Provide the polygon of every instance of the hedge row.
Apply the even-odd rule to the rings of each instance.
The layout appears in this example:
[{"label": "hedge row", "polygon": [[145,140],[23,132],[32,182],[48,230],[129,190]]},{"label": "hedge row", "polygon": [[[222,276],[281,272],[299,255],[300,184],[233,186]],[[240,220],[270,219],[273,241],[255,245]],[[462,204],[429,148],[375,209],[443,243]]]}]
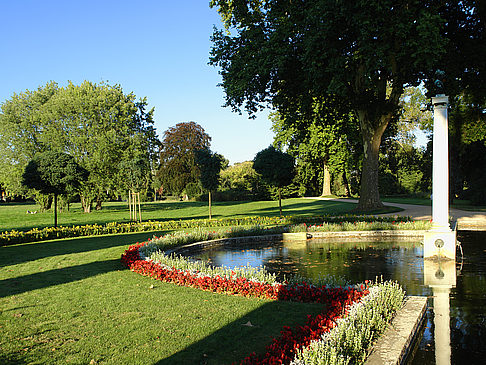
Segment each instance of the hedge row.
[{"label": "hedge row", "polygon": [[[287,225],[304,223],[311,224],[327,222],[354,222],[358,221],[369,222],[391,222],[397,219],[397,217],[388,217],[358,216],[348,215],[339,217],[325,216],[310,216],[262,217],[257,216],[215,219],[169,220],[171,221],[151,221],[136,223],[119,223],[115,222],[102,225],[97,224],[78,226],[71,226],[49,227],[41,229],[36,228],[26,231],[19,231],[15,230],[2,232],[0,234],[0,246],[57,239],[112,234],[118,234],[140,232],[174,230],[188,228],[249,225],[259,225],[263,226],[276,225]],[[410,221],[411,217],[399,217],[403,221]]]}]

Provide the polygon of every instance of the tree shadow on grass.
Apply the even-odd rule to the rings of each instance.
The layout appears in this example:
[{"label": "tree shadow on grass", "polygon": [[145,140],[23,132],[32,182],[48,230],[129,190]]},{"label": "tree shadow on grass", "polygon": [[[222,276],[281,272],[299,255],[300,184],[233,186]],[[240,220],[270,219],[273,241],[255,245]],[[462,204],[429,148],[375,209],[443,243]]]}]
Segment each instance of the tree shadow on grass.
[{"label": "tree shadow on grass", "polygon": [[273,301],[264,304],[250,312],[182,350],[156,363],[158,365],[189,364],[225,364],[238,363],[253,352],[264,353],[265,347],[271,343],[272,339],[279,336],[284,326],[292,327],[305,324],[308,315],[315,316],[322,311],[322,304],[311,304],[281,301]]},{"label": "tree shadow on grass", "polygon": [[[284,215],[292,215],[299,214],[297,215],[319,216],[331,214],[344,214],[351,213],[356,206],[356,203],[324,202],[319,201],[311,202],[301,202],[291,203],[282,201],[282,209]],[[275,201],[275,207],[270,207],[258,209],[255,213],[269,215],[269,213],[274,213],[270,215],[278,215],[279,213],[278,201]]]},{"label": "tree shadow on grass", "polygon": [[[105,236],[96,236],[38,242],[0,247],[0,267],[4,267],[21,263],[60,255],[73,254],[129,245],[138,242],[143,242],[155,235],[158,236],[168,231],[155,231],[148,232],[125,234]],[[120,255],[123,253],[120,249]]]},{"label": "tree shadow on grass", "polygon": [[101,274],[123,269],[123,267],[119,259],[113,259],[115,260],[98,261],[76,266],[72,266],[58,269],[49,270],[2,280],[0,280],[0,298],[19,294],[30,291],[72,282],[77,281]]}]

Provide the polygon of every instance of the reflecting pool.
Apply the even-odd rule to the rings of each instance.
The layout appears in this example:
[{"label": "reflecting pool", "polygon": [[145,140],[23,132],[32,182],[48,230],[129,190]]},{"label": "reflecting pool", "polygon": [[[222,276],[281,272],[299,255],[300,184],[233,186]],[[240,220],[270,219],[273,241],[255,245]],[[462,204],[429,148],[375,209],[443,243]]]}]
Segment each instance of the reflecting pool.
[{"label": "reflecting pool", "polygon": [[429,299],[423,335],[409,363],[414,365],[423,364],[486,364],[486,232],[472,232],[460,231],[457,238],[462,244],[464,256],[458,251],[456,264],[435,263],[425,267],[423,257],[423,248],[420,242],[349,242],[314,239],[306,241],[266,242],[257,245],[223,246],[210,247],[191,253],[192,257],[209,261],[214,265],[223,265],[231,267],[250,265],[255,267],[264,265],[269,271],[274,272],[281,278],[286,275],[298,274],[308,278],[317,278],[323,275],[341,276],[352,282],[361,282],[379,277],[398,281],[409,295],[427,296]]}]

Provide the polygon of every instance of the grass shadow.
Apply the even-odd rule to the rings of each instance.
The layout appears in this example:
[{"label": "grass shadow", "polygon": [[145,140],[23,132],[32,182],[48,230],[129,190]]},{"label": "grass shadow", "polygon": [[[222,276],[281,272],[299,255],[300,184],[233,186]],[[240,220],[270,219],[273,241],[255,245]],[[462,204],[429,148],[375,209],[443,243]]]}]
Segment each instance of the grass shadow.
[{"label": "grass shadow", "polygon": [[266,346],[270,344],[273,338],[278,337],[284,326],[304,325],[307,319],[307,315],[316,315],[322,311],[322,304],[315,304],[279,301],[275,301],[266,303],[216,331],[182,350],[155,363],[159,365],[196,364],[226,364],[237,363],[253,352],[263,353]]},{"label": "grass shadow", "polygon": [[116,235],[84,237],[29,243],[0,247],[0,267],[4,267],[30,261],[32,261],[48,257],[70,254],[74,254],[91,251],[123,246],[145,241],[155,235],[160,235],[168,231],[153,231],[151,232],[133,233]]},{"label": "grass shadow", "polygon": [[1,280],[0,281],[0,298],[15,295],[34,290],[81,280],[90,277],[109,272],[124,269],[119,259],[112,259],[114,260],[97,261],[81,265],[49,270],[32,274]]}]

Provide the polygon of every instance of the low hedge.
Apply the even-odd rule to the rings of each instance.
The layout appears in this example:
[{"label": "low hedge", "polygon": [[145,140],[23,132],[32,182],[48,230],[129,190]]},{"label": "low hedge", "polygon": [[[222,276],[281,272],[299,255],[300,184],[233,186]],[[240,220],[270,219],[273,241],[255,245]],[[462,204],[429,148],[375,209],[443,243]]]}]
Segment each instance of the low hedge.
[{"label": "low hedge", "polygon": [[311,224],[322,223],[365,222],[393,222],[397,220],[406,221],[412,221],[411,217],[389,217],[359,216],[347,215],[338,217],[330,216],[305,216],[263,217],[257,216],[215,219],[201,219],[181,220],[159,221],[151,221],[136,223],[120,223],[114,222],[103,225],[96,224],[79,226],[71,226],[49,227],[41,229],[36,228],[26,231],[19,231],[15,230],[2,232],[0,234],[0,246],[4,246],[32,242],[66,238],[112,234],[118,234],[138,232],[173,230],[188,228],[193,228],[248,225],[256,225],[265,226],[274,225]]}]

